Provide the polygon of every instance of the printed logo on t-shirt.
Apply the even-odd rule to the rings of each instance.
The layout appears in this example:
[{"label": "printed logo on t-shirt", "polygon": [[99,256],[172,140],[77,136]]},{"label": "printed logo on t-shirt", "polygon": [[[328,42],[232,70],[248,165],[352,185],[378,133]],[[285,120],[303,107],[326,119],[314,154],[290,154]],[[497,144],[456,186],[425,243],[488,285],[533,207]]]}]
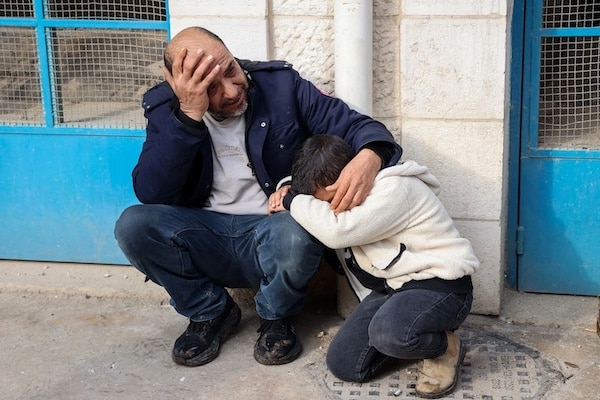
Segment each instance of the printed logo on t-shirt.
[{"label": "printed logo on t-shirt", "polygon": [[244,156],[245,154],[242,148],[237,146],[228,146],[226,145],[215,149],[217,158],[226,157],[231,157]]}]

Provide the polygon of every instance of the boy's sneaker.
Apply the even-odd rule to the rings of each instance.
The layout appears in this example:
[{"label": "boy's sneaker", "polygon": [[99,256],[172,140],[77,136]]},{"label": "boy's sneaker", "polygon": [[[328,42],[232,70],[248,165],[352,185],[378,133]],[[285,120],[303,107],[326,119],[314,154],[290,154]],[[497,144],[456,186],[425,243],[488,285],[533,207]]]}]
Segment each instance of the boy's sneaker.
[{"label": "boy's sneaker", "polygon": [[241,319],[241,310],[228,294],[224,312],[219,316],[211,320],[199,322],[190,321],[186,330],[175,342],[172,354],[172,358],[175,363],[192,367],[206,364],[213,360],[217,357],[221,344],[239,323]]},{"label": "boy's sneaker", "polygon": [[257,331],[260,335],[255,345],[254,352],[254,358],[260,363],[266,365],[278,365],[288,363],[296,359],[302,351],[302,346],[296,334],[295,329],[291,322],[290,318],[286,318],[273,320],[265,320],[261,318],[261,326]]}]

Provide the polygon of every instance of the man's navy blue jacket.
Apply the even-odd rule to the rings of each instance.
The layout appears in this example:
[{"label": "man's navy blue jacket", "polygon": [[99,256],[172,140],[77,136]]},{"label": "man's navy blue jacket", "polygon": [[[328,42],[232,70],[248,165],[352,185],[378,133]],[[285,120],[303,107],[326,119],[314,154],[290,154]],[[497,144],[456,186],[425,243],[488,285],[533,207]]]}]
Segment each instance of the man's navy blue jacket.
[{"label": "man's navy blue jacket", "polygon": [[[385,147],[395,149],[387,164],[396,164],[400,157],[402,150],[384,125],[351,109],[342,101],[323,93],[308,81],[301,78],[291,65],[282,61],[260,62],[238,60],[250,83],[248,94],[249,107],[246,113],[246,150],[256,178],[267,196],[274,192],[277,182],[290,174],[294,153],[306,138],[315,134],[331,134],[341,136],[357,151],[369,143],[386,142],[392,144]],[[178,101],[168,84],[164,82],[152,88],[144,95],[143,104],[147,121],[147,136],[137,164],[132,172],[135,194],[142,203],[169,204],[197,207],[203,207],[210,192],[213,178],[213,165],[210,138],[206,125],[178,115]]]}]

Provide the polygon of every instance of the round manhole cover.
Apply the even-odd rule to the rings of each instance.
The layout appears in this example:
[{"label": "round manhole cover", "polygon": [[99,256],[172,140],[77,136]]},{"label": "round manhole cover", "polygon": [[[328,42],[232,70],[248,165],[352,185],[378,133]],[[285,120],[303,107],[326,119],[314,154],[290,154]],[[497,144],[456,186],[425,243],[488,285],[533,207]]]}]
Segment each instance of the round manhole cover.
[{"label": "round manhole cover", "polygon": [[[461,373],[456,390],[446,398],[463,399],[502,400],[531,399],[539,399],[555,384],[564,382],[564,376],[536,351],[491,333],[471,330],[462,328],[458,333],[468,349],[461,369]],[[378,379],[362,384],[340,381],[327,371],[321,371],[321,376],[328,391],[335,400],[392,399],[416,399],[414,391],[418,366],[417,362],[398,364]]]}]

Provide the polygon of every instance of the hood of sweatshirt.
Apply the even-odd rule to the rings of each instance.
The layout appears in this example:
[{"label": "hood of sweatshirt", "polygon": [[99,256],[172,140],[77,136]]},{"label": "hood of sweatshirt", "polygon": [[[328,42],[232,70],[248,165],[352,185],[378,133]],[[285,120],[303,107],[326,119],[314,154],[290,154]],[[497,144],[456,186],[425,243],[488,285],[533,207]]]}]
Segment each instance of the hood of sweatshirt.
[{"label": "hood of sweatshirt", "polygon": [[377,179],[379,179],[390,176],[412,176],[416,177],[422,181],[437,195],[440,191],[440,182],[433,174],[429,172],[428,168],[419,164],[415,161],[411,160],[405,160],[407,161],[402,161],[398,164],[390,167],[385,168],[378,173]]}]

